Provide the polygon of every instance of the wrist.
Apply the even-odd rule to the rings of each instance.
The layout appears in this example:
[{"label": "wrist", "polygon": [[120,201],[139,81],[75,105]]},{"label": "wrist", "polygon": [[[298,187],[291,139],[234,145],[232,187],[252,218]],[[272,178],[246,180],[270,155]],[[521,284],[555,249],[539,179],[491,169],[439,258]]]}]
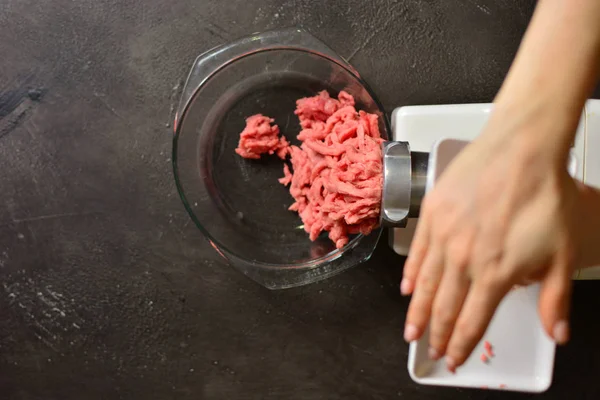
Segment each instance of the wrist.
[{"label": "wrist", "polygon": [[[490,120],[490,125],[498,128],[485,130],[498,138],[497,146],[503,146],[508,143],[514,143],[524,156],[537,154],[555,163],[557,167],[564,167],[573,142],[579,119],[580,113],[562,109],[551,102],[541,98],[533,98],[521,101],[516,97],[506,101],[501,99],[495,104],[495,108]],[[577,118],[573,119],[574,114]]]}]

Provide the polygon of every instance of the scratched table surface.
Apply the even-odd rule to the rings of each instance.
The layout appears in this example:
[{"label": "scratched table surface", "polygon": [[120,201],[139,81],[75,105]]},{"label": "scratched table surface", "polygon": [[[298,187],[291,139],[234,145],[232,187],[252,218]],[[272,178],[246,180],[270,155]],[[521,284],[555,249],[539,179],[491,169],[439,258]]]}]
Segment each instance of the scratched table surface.
[{"label": "scratched table surface", "polygon": [[[171,168],[172,118],[181,87],[193,59],[206,49],[247,34],[275,27],[302,26],[331,45],[365,76],[389,111],[400,105],[491,101],[504,78],[532,12],[533,1],[382,1],[339,0],[324,2],[313,0],[198,0],[125,2],[118,0],[2,0],[0,8],[0,399],[327,399],[525,399],[529,395],[418,386],[411,381],[406,370],[408,347],[401,338],[408,301],[399,296],[398,287],[403,261],[382,242],[372,260],[348,272],[312,286],[277,292],[266,291],[230,268],[212,250],[188,218],[176,194]],[[576,283],[573,311],[574,341],[558,351],[553,387],[539,399],[599,399],[600,350],[596,344],[600,335],[598,283]]]}]

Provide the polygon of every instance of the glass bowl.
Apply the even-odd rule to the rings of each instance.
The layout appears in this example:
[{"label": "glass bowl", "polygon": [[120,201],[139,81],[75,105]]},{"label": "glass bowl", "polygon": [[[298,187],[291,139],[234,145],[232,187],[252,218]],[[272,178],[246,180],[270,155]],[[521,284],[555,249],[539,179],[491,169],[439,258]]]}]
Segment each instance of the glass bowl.
[{"label": "glass bowl", "polygon": [[181,198],[190,217],[216,250],[235,267],[254,280],[271,289],[279,289],[307,284],[336,274],[369,258],[382,232],[378,229],[368,236],[355,235],[344,248],[338,250],[325,234],[311,243],[298,215],[288,210],[293,201],[287,188],[277,181],[283,174],[283,162],[275,156],[264,156],[259,160],[245,160],[234,152],[248,116],[259,113],[274,118],[284,136],[293,144],[298,144],[296,137],[301,128],[294,113],[296,100],[326,90],[334,97],[343,89],[355,97],[357,108],[379,115],[381,137],[389,138],[389,125],[381,107],[369,88],[352,67],[324,44],[303,30],[290,29],[257,34],[211,50],[197,58],[186,82],[176,116],[172,158],[176,183]]}]

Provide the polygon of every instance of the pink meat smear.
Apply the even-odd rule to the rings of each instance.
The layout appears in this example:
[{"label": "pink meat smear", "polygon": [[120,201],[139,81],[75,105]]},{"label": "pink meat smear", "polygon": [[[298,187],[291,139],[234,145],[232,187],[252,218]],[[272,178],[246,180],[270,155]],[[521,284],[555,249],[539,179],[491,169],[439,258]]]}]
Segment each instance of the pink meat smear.
[{"label": "pink meat smear", "polygon": [[235,151],[239,155],[244,158],[251,159],[260,159],[262,154],[276,154],[280,159],[285,159],[290,145],[284,137],[279,138],[279,127],[274,124],[274,119],[264,116],[260,114],[256,114],[247,118],[245,127],[240,136],[239,144]]},{"label": "pink meat smear", "polygon": [[[295,201],[289,209],[298,213],[311,240],[315,240],[325,230],[338,249],[349,243],[349,236],[360,233],[367,235],[378,226],[383,182],[381,144],[383,140],[380,135],[377,115],[356,110],[354,98],[342,90],[337,99],[331,98],[326,90],[315,96],[299,99],[296,103],[296,112],[302,129],[297,137],[301,142],[301,146],[277,144],[273,127],[270,127],[269,142],[260,148],[261,152],[289,154],[292,170],[284,163],[284,176],[278,181],[287,186]],[[274,123],[271,119],[261,116],[254,116],[249,118],[236,152],[244,157],[245,151],[241,149],[243,136],[254,137],[248,133],[264,128],[265,122]],[[253,150],[250,157],[259,154],[259,150]]]}]

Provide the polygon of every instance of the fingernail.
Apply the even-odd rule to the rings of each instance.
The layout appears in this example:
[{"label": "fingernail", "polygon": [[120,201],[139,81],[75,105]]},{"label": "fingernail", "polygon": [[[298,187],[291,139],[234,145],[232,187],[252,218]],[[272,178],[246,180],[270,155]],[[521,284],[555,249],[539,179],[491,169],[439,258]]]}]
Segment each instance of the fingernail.
[{"label": "fingernail", "polygon": [[431,360],[436,361],[440,359],[440,354],[437,349],[433,348],[434,347],[429,347],[428,351],[428,355]]},{"label": "fingernail", "polygon": [[456,364],[455,360],[451,357],[450,356],[446,356],[445,361],[446,359],[446,366],[448,370],[449,371],[454,374],[456,371]]},{"label": "fingernail", "polygon": [[567,321],[563,320],[558,322],[554,325],[553,332],[553,336],[555,341],[559,344],[566,344],[569,339],[569,326]]},{"label": "fingernail", "polygon": [[409,294],[412,286],[410,280],[403,278],[401,282],[400,288],[401,294],[405,296]]},{"label": "fingernail", "polygon": [[411,342],[417,339],[418,331],[418,330],[416,326],[412,324],[408,324],[405,328],[404,334],[404,338],[406,342]]}]

